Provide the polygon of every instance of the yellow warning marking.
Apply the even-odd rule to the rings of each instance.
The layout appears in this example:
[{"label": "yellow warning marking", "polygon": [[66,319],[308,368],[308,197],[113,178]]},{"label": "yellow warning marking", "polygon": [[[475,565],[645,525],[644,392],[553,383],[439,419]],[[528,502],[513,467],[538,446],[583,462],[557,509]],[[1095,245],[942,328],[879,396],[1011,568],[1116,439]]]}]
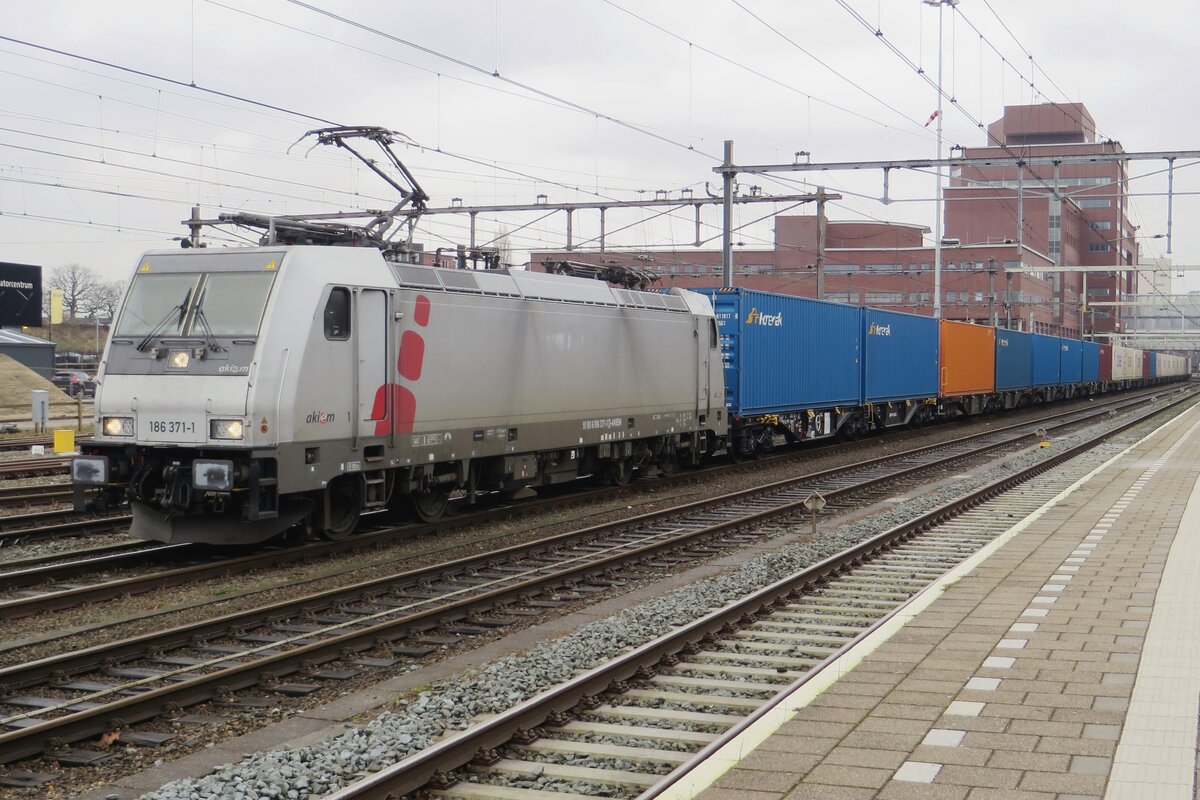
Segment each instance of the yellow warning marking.
[{"label": "yellow warning marking", "polygon": [[147,273],[151,271],[151,266],[149,262],[143,262],[139,268],[139,273]]},{"label": "yellow warning marking", "polygon": [[277,263],[273,260],[268,262],[264,268],[266,270],[277,270]]}]

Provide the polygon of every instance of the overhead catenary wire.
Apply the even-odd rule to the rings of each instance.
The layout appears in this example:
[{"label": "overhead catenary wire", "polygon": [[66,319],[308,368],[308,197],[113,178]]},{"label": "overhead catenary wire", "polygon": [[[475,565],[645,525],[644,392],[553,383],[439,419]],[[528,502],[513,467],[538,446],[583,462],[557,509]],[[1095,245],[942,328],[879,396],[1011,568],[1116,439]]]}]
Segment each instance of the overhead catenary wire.
[{"label": "overhead catenary wire", "polygon": [[[815,102],[883,127],[888,128],[892,126],[839,104],[813,95],[799,88],[752,67],[738,60],[696,43],[677,33],[611,0],[602,0],[605,4],[657,30],[670,37],[688,45],[689,50],[693,48],[727,64]],[[889,105],[887,107],[918,127],[919,130],[924,131],[919,122],[905,115],[897,109]]]},{"label": "overhead catenary wire", "polygon": [[777,27],[768,22],[761,16],[747,7],[741,0],[729,0],[735,5],[781,39],[820,65],[836,77],[850,85],[876,102],[892,111],[913,125],[924,130],[924,125],[901,111],[885,100],[870,91],[821,59],[790,37]]},{"label": "overhead catenary wire", "polygon": [[497,80],[540,96],[586,112],[619,126],[639,133],[675,147],[701,155],[714,161],[721,160],[718,156],[698,150],[690,145],[667,137],[622,119],[559,96],[553,93],[477,65],[350,18],[315,6],[301,0],[284,0],[289,4],[299,7],[354,28],[386,39],[475,72],[489,76]]}]

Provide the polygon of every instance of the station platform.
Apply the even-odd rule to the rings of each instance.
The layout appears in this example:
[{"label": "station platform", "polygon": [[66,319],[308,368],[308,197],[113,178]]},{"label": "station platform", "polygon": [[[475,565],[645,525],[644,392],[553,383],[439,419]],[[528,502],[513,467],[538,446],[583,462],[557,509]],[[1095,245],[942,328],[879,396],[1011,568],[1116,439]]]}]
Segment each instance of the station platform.
[{"label": "station platform", "polygon": [[1065,490],[972,569],[935,588],[935,598],[897,623],[898,629],[764,738],[723,749],[701,780],[700,800],[1102,800],[1193,800],[1197,783],[1197,737],[1200,689],[1200,406],[1192,408]]}]

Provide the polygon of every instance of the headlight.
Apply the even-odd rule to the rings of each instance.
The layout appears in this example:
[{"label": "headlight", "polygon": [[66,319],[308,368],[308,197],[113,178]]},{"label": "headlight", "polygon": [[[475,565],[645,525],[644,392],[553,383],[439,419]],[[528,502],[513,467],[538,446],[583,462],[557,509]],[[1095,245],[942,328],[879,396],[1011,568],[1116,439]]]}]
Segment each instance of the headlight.
[{"label": "headlight", "polygon": [[215,419],[210,421],[210,438],[214,439],[233,440],[242,440],[244,431],[242,421],[237,419]]},{"label": "headlight", "polygon": [[135,431],[134,421],[132,417],[104,417],[102,420],[102,429],[105,435],[110,436],[122,436],[126,437],[133,436]]},{"label": "headlight", "polygon": [[193,487],[197,489],[225,492],[231,491],[233,487],[233,462],[228,460],[210,461],[202,461],[198,460],[193,463]]},{"label": "headlight", "polygon": [[184,350],[171,351],[168,360],[168,366],[173,369],[185,369],[189,366],[190,360],[190,355],[188,351]]}]

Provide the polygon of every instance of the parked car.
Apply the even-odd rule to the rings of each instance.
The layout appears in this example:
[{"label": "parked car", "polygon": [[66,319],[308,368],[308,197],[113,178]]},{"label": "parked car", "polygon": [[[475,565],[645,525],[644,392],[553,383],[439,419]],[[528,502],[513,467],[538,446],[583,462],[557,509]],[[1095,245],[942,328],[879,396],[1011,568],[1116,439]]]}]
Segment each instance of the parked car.
[{"label": "parked car", "polygon": [[86,372],[75,370],[56,370],[51,379],[52,383],[71,397],[81,396],[86,397],[95,396],[96,383]]}]

